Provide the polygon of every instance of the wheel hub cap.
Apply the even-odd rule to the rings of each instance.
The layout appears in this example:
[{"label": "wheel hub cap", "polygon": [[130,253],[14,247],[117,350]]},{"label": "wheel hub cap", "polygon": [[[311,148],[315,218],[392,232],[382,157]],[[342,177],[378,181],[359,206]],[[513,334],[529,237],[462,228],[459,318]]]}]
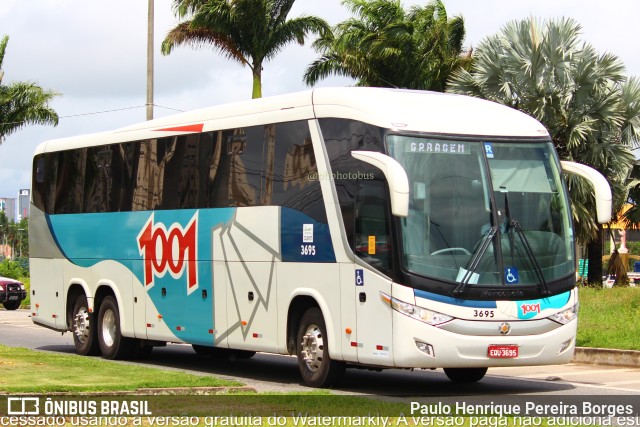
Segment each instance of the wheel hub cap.
[{"label": "wheel hub cap", "polygon": [[103,341],[106,345],[110,347],[114,344],[115,340],[116,330],[116,325],[115,316],[112,310],[109,310],[105,312],[102,322],[102,333]]},{"label": "wheel hub cap", "polygon": [[79,341],[83,344],[88,339],[90,332],[90,325],[89,314],[86,308],[82,307],[75,316],[74,321],[74,333]]},{"label": "wheel hub cap", "polygon": [[315,325],[310,325],[302,338],[302,354],[303,358],[306,363],[309,370],[315,372],[320,368],[323,358],[323,353],[324,347],[323,338],[320,329]]}]

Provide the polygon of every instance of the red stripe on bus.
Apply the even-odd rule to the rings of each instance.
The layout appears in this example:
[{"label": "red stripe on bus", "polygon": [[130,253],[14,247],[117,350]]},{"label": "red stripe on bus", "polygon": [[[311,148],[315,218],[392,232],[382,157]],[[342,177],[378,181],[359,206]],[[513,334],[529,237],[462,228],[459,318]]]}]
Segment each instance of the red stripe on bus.
[{"label": "red stripe on bus", "polygon": [[204,124],[200,123],[202,124],[197,124],[181,126],[156,129],[154,130],[156,131],[179,132],[202,132],[202,131]]}]

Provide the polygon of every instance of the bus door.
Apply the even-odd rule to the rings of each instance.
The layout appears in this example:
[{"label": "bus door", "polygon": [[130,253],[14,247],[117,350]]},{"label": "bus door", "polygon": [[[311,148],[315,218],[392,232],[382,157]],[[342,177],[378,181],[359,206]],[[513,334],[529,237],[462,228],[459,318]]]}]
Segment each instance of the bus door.
[{"label": "bus door", "polygon": [[377,365],[393,365],[392,342],[392,317],[390,307],[381,298],[381,291],[390,296],[392,280],[388,277],[391,273],[391,242],[389,212],[386,184],[383,180],[358,180],[356,188],[352,242],[354,252],[357,258],[354,268],[354,296],[357,319],[357,346],[358,362]]}]

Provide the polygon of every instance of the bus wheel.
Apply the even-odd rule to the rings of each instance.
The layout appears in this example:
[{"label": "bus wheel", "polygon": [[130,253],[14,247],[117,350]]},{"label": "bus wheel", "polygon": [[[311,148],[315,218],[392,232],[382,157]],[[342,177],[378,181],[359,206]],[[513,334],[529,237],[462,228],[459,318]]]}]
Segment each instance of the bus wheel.
[{"label": "bus wheel", "polygon": [[100,306],[98,317],[98,332],[99,344],[103,357],[110,359],[125,359],[129,358],[133,355],[135,340],[130,338],[122,337],[120,329],[120,323],[118,307],[117,303],[113,297],[107,296],[103,301]]},{"label": "bus wheel", "polygon": [[88,304],[86,296],[83,294],[76,298],[71,317],[71,329],[73,333],[73,338],[76,351],[79,355],[98,355],[100,351],[97,337],[95,324],[96,322],[95,315],[88,310]]},{"label": "bus wheel", "polygon": [[458,383],[471,383],[479,381],[484,377],[488,369],[489,368],[444,368],[444,372],[451,381]]},{"label": "bus wheel", "polygon": [[321,311],[317,308],[313,307],[308,309],[301,318],[296,341],[298,365],[301,375],[305,384],[312,387],[328,387],[336,383],[343,376],[345,369],[346,363],[332,360],[329,355],[326,326]]}]

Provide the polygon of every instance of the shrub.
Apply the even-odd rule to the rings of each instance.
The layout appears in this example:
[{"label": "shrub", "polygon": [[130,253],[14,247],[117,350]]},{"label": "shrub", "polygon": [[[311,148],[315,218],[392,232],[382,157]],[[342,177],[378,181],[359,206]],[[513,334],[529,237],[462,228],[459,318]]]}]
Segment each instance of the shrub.
[{"label": "shrub", "polygon": [[19,262],[6,259],[0,262],[0,276],[2,276],[18,280],[22,277],[27,277],[30,271]]}]

